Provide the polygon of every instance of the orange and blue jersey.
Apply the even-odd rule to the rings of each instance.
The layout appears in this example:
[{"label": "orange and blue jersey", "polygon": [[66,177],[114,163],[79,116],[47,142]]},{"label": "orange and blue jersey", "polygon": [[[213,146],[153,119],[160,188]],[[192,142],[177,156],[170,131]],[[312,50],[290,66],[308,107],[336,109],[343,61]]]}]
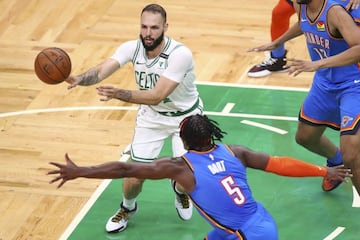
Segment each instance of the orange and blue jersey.
[{"label": "orange and blue jersey", "polygon": [[[360,100],[359,96],[360,90],[360,71],[357,64],[353,64],[345,66],[333,67],[320,69],[316,71],[314,76],[312,86],[304,102],[299,114],[299,121],[315,126],[324,125],[340,131],[342,135],[347,134],[351,135],[356,133],[360,126]],[[343,38],[332,35],[327,27],[327,12],[335,5],[339,5],[339,1],[325,0],[321,11],[316,19],[312,20],[307,17],[306,11],[307,5],[301,5],[300,16],[300,26],[305,36],[309,53],[312,61],[316,61],[325,58],[339,54],[349,49],[349,46]],[[353,10],[352,15],[353,19],[359,16],[359,10]]]},{"label": "orange and blue jersey", "polygon": [[[194,174],[196,183],[196,187],[189,195],[198,211],[215,229],[207,235],[207,239],[211,240],[224,239],[270,239],[277,239],[277,230],[275,222],[267,211],[253,198],[252,193],[247,181],[246,168],[227,146],[228,145],[219,144],[207,152],[202,152],[190,151],[183,156],[188,165],[192,170]],[[261,238],[255,236],[255,235],[263,236]]]},{"label": "orange and blue jersey", "polygon": [[[337,37],[332,35],[327,27],[327,13],[329,9],[339,3],[329,0],[325,0],[324,6],[318,17],[314,20],[308,19],[306,12],[307,5],[301,5],[300,25],[306,39],[308,49],[310,57],[314,61],[336,55],[348,49],[350,47],[342,37]],[[360,73],[356,64],[350,64],[352,65],[338,67],[324,68],[316,71],[315,78],[319,77],[322,79],[321,84],[326,85],[326,87],[335,88],[340,84],[343,84],[347,82],[352,82],[360,77]]]}]

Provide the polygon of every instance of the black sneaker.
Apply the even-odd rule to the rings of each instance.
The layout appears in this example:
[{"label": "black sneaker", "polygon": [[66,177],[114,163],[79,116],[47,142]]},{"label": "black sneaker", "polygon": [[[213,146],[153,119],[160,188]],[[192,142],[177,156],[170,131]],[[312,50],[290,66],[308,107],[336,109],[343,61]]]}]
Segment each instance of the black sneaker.
[{"label": "black sneaker", "polygon": [[258,78],[260,77],[264,77],[269,75],[273,72],[284,72],[288,71],[289,67],[285,65],[287,64],[286,57],[287,51],[285,51],[285,53],[282,57],[276,58],[272,56],[268,59],[259,64],[254,66],[249,70],[247,75],[250,77]]}]

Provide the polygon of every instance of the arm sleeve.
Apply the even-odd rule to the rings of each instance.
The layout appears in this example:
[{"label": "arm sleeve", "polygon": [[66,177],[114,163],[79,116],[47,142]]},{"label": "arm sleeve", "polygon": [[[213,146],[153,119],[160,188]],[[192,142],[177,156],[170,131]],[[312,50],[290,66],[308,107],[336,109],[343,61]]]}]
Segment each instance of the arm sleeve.
[{"label": "arm sleeve", "polygon": [[320,176],[324,177],[327,173],[327,169],[328,168],[315,165],[289,157],[278,157],[270,156],[265,171],[274,173],[278,175],[293,177],[301,177]]}]

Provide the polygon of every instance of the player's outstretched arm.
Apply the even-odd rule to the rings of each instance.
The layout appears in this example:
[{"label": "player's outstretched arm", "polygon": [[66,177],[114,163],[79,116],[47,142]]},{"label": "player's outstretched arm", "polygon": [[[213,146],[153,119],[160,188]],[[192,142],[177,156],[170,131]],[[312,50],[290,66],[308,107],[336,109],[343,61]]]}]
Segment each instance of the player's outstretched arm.
[{"label": "player's outstretched arm", "polygon": [[346,177],[352,177],[351,170],[346,168],[342,165],[334,167],[325,167],[319,166],[312,164],[290,157],[283,157],[271,156],[263,153],[257,152],[247,148],[241,146],[234,145],[230,146],[230,147],[237,157],[248,167],[274,173],[278,175],[286,176],[291,177],[313,177],[318,176],[323,177],[327,177],[334,180],[340,180],[346,182]]},{"label": "player's outstretched arm", "polygon": [[110,162],[96,166],[83,167],[77,165],[72,161],[66,152],[65,157],[66,164],[63,164],[54,162],[50,162],[51,166],[52,165],[58,168],[48,172],[48,175],[57,175],[49,182],[52,183],[56,182],[61,181],[58,186],[58,189],[67,182],[67,181],[82,177],[87,178],[109,179],[114,178],[118,178],[122,177],[124,171],[126,171],[126,164],[121,162]]},{"label": "player's outstretched arm", "polygon": [[65,155],[65,164],[54,162],[49,163],[57,168],[57,169],[48,172],[48,175],[55,175],[55,177],[49,182],[52,183],[60,181],[58,188],[65,184],[67,181],[82,177],[84,178],[107,179],[111,179],[127,177],[134,177],[144,179],[159,179],[170,178],[177,180],[181,183],[186,182],[181,180],[183,176],[187,177],[186,173],[186,170],[190,171],[183,160],[180,158],[169,158],[167,157],[159,159],[150,163],[127,163],[116,161],[93,166],[78,166],[72,161],[67,153]]},{"label": "player's outstretched arm", "polygon": [[292,27],[278,38],[273,41],[270,43],[262,45],[257,47],[251,48],[246,51],[250,52],[253,52],[270,51],[277,48],[278,47],[282,44],[286,43],[286,42],[303,34],[298,23],[295,23]]},{"label": "player's outstretched arm", "polygon": [[302,161],[294,158],[289,157],[285,157],[269,156],[268,162],[266,166],[265,171],[274,173],[279,175],[293,177],[315,177],[317,176],[322,177],[326,177],[333,180],[340,180],[347,183],[346,177],[352,177],[351,170],[346,168],[342,165],[333,167],[327,167],[319,166]]},{"label": "player's outstretched arm", "polygon": [[86,86],[93,85],[99,82],[108,77],[113,73],[120,67],[119,63],[115,60],[109,58],[97,66],[89,69],[89,70],[81,74],[76,76],[74,75],[70,75],[66,80],[67,83],[69,83],[68,89],[74,88],[78,85],[82,86]]}]

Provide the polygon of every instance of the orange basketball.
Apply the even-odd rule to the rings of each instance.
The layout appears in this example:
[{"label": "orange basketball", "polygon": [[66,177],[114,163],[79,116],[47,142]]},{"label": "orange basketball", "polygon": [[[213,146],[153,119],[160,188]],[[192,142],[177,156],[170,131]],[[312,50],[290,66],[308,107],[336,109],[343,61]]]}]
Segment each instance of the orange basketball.
[{"label": "orange basketball", "polygon": [[38,53],[34,64],[35,72],[38,78],[45,83],[50,84],[58,84],[62,82],[67,79],[71,72],[71,61],[69,55],[62,49],[54,47],[50,47],[52,48],[47,48]]}]

